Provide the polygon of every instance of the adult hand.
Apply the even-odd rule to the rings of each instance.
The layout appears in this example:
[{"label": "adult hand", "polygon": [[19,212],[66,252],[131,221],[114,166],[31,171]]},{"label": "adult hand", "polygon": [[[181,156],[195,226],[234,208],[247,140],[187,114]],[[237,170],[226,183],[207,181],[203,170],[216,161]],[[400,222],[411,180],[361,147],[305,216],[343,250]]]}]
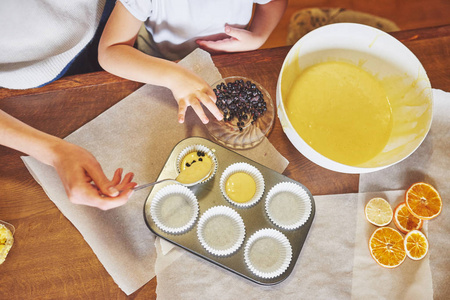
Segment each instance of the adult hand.
[{"label": "adult hand", "polygon": [[107,179],[100,165],[93,155],[83,148],[56,137],[50,135],[40,131],[20,121],[0,110],[0,144],[17,150],[27,154],[37,159],[43,163],[53,166],[56,170],[62,182],[70,201],[77,204],[82,204],[97,207],[104,210],[109,209],[125,204],[133,192],[131,188],[137,185],[132,181],[133,173],[128,173],[122,178],[122,169],[117,169],[111,181]]},{"label": "adult hand", "polygon": [[57,154],[52,165],[54,166],[63,184],[70,201],[73,203],[91,206],[106,210],[120,206],[126,203],[132,194],[132,189],[137,184],[132,181],[133,177],[133,173],[128,173],[122,178],[123,170],[120,168],[116,170],[111,181],[105,175],[99,163],[92,154],[83,148],[65,141],[62,141],[58,146],[56,152]]}]

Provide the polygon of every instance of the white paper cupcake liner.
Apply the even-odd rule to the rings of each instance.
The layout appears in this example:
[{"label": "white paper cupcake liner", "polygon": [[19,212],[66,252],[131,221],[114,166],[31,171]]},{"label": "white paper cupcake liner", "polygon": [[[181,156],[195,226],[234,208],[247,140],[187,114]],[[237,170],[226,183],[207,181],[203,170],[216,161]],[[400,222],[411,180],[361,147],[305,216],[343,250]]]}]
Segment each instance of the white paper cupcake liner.
[{"label": "white paper cupcake liner", "polygon": [[[247,163],[243,162],[238,162],[240,163],[235,163],[227,167],[222,174],[220,180],[220,189],[225,199],[230,203],[240,208],[245,208],[250,207],[256,204],[261,198],[264,192],[265,186],[263,175],[261,173],[257,168]],[[251,176],[254,180],[256,185],[256,189],[255,193],[252,198],[248,201],[242,203],[234,201],[227,195],[226,190],[226,183],[229,177],[234,174],[239,172],[243,172]]]},{"label": "white paper cupcake liner", "polygon": [[165,187],[158,191],[152,200],[150,208],[150,214],[152,219],[158,228],[167,233],[174,234],[180,234],[189,230],[194,224],[198,216],[199,211],[199,207],[197,199],[193,192],[189,189],[181,185],[173,184]]},{"label": "white paper cupcake liner", "polygon": [[11,233],[13,237],[15,233],[15,229],[14,225],[11,224],[5,221],[0,220],[0,225],[4,225],[2,226],[6,227]]},{"label": "white paper cupcake liner", "polygon": [[244,261],[253,274],[261,278],[269,279],[277,277],[283,274],[288,268],[292,258],[292,248],[290,243],[286,236],[278,230],[270,228],[265,228],[257,231],[249,238],[245,246],[244,253]]},{"label": "white paper cupcake liner", "polygon": [[3,221],[0,220],[0,229],[5,232],[6,237],[6,241],[3,248],[0,252],[0,265],[4,262],[9,252],[12,247],[14,242],[14,238],[15,228],[13,225],[7,222]]},{"label": "white paper cupcake liner", "polygon": [[312,207],[311,199],[306,191],[300,186],[291,182],[281,182],[272,187],[266,196],[265,209],[267,215],[272,223],[281,228],[287,230],[291,230],[296,229],[305,224],[311,215]]},{"label": "white paper cupcake liner", "polygon": [[245,238],[245,226],[242,218],[236,211],[229,207],[223,206],[216,206],[209,209],[200,217],[197,228],[197,236],[202,246],[211,254],[219,256],[224,256],[232,254],[240,248]]},{"label": "white paper cupcake liner", "polygon": [[185,156],[190,153],[195,151],[200,151],[204,153],[209,157],[214,165],[214,167],[212,173],[207,178],[202,181],[202,183],[204,183],[208,181],[212,178],[213,178],[216,173],[218,166],[218,162],[216,157],[213,151],[207,147],[203,145],[197,144],[193,145],[188,146],[181,151],[178,156],[176,161],[176,165],[178,173],[182,172],[181,171],[181,163]]}]

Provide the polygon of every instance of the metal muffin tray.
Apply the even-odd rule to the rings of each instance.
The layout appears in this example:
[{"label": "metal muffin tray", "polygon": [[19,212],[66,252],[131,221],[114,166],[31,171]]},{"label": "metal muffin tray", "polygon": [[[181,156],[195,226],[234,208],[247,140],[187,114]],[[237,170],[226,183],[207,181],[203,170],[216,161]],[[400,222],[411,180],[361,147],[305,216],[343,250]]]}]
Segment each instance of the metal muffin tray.
[{"label": "metal muffin tray", "polygon": [[[214,151],[218,163],[218,167],[214,177],[206,182],[189,188],[197,197],[199,205],[199,215],[194,226],[188,231],[182,234],[169,234],[158,228],[152,219],[150,213],[151,202],[156,193],[167,184],[162,183],[153,187],[144,204],[144,218],[149,229],[158,236],[204,259],[258,284],[269,285],[280,283],[290,275],[297,261],[314,218],[315,212],[315,205],[313,197],[308,189],[300,183],[287,177],[237,153],[206,139],[198,137],[191,137],[181,141],[174,147],[163,168],[159,175],[158,180],[169,178],[175,178],[178,174],[176,163],[179,153],[188,146],[195,145],[203,145]],[[204,249],[197,237],[197,222],[204,212],[210,208],[219,205],[228,206],[237,211],[244,221],[246,232],[244,242],[238,250],[229,256],[220,256],[212,255]],[[251,235],[262,228],[273,228],[283,233],[288,239],[292,248],[292,259],[286,271],[277,277],[268,279],[259,277],[252,273],[245,263],[244,258],[244,252],[245,244]],[[292,182],[302,187],[307,193],[311,201],[311,213],[305,224],[294,230],[284,230],[273,224],[269,219],[265,211],[265,197],[269,190],[279,182]],[[219,185],[221,173],[230,165],[237,162],[245,162],[255,167],[262,173],[265,183],[265,189],[262,198],[256,205],[248,208],[239,208],[229,203],[222,194]]]}]

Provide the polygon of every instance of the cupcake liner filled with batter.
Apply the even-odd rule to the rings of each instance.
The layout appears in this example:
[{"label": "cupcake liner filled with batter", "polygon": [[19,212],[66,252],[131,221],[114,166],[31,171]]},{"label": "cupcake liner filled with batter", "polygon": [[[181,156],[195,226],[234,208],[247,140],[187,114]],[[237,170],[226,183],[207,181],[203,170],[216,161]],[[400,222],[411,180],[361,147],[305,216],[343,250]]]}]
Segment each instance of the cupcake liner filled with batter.
[{"label": "cupcake liner filled with batter", "polygon": [[194,182],[199,180],[203,178],[207,175],[209,175],[201,182],[204,183],[211,179],[215,174],[217,170],[218,166],[217,158],[212,150],[207,147],[203,145],[195,144],[197,145],[192,145],[185,148],[180,152],[177,158],[176,164],[178,173],[180,174],[177,179],[181,182],[186,183]]},{"label": "cupcake liner filled with batter", "polygon": [[250,207],[256,204],[261,198],[264,192],[265,186],[263,175],[261,173],[257,168],[247,163],[239,162],[240,163],[235,163],[227,167],[222,174],[220,180],[220,188],[223,195],[228,202],[240,208]]},{"label": "cupcake liner filled with batter", "polygon": [[0,264],[2,264],[5,260],[14,242],[14,238],[13,237],[15,230],[14,226],[13,225],[3,221],[0,221]]}]

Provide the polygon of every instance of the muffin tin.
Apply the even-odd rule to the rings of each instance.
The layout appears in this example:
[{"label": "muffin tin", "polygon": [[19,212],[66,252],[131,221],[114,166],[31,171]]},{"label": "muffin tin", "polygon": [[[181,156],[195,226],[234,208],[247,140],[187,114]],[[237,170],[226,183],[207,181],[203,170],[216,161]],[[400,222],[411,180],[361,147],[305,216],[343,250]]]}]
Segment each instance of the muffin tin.
[{"label": "muffin tin", "polygon": [[[144,204],[144,218],[149,229],[155,234],[166,240],[187,250],[204,259],[256,283],[264,285],[273,285],[281,282],[289,276],[295,265],[312,223],[315,213],[314,199],[308,189],[301,184],[252,160],[211,141],[198,137],[193,137],[182,140],[174,147],[159,175],[158,180],[177,177],[179,170],[179,158],[182,151],[195,145],[202,145],[213,152],[217,163],[215,175],[205,182],[188,188],[195,196],[198,212],[193,223],[178,231],[165,230],[164,226],[157,224],[152,216],[152,201],[160,201],[162,193],[166,195],[173,185],[162,183],[153,187]],[[240,206],[226,199],[221,188],[221,178],[228,167],[237,164],[247,164],[258,170],[264,181],[264,189],[258,201],[250,206]],[[268,216],[266,205],[267,196],[273,197],[280,185],[291,187],[285,192],[301,193],[300,201],[305,201],[304,212],[301,220],[292,226],[281,226]],[[219,241],[216,246],[210,247],[211,241],[210,237],[214,237],[214,227],[219,228],[220,220],[216,220],[217,223],[205,224],[209,219],[221,215],[225,218],[221,221],[230,222],[226,219],[235,220],[238,228],[235,242],[230,238]],[[268,245],[279,242],[280,251],[280,262],[273,262],[280,265],[277,271],[266,268],[266,253],[262,252],[257,259],[257,265],[252,265],[252,257],[255,257],[252,247],[259,251]],[[205,239],[200,236],[205,231],[213,234]],[[234,244],[230,249],[220,249],[228,243]],[[267,253],[267,260],[276,260],[271,253]],[[230,234],[225,229],[223,234]]]}]

